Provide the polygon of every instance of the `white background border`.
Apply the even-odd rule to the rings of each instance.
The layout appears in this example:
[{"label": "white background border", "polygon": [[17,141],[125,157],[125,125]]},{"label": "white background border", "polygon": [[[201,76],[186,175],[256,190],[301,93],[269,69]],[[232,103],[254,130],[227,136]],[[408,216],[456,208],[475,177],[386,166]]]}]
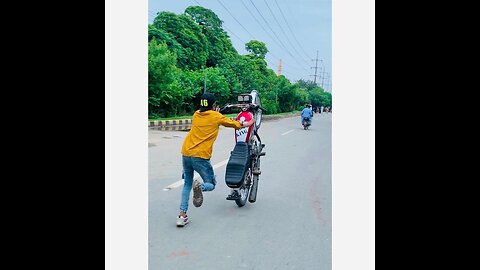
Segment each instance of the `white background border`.
[{"label": "white background border", "polygon": [[129,0],[106,0],[105,31],[105,89],[105,195],[105,269],[119,270],[124,269],[134,270],[148,269],[148,144],[148,115],[147,111],[148,81],[148,55],[147,44],[148,40],[147,1]]},{"label": "white background border", "polygon": [[[148,269],[148,166],[147,87],[148,83],[147,50],[148,1],[144,0],[106,0],[105,27],[105,203],[105,269]],[[333,0],[333,70],[332,74],[333,116],[333,205],[333,269],[375,269],[375,74],[375,2],[371,0]]]}]

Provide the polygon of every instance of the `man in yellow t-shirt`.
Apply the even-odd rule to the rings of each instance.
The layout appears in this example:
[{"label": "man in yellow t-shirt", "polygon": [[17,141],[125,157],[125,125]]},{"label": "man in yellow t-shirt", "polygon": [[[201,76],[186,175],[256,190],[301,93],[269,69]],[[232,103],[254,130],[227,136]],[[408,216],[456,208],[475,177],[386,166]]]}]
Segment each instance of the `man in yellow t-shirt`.
[{"label": "man in yellow t-shirt", "polygon": [[[187,214],[190,192],[193,184],[193,206],[200,207],[203,202],[203,191],[210,191],[214,190],[216,183],[214,172],[210,160],[212,154],[213,144],[217,137],[220,125],[237,129],[250,126],[254,123],[253,119],[248,122],[241,123],[235,120],[231,120],[220,113],[216,110],[216,104],[214,95],[210,93],[205,93],[201,95],[200,104],[200,109],[193,114],[192,121],[192,126],[183,143],[182,150],[181,149],[183,167],[184,183],[181,199],[180,208],[180,213],[177,219],[177,226],[181,227],[189,223]],[[198,172],[203,180],[203,184],[197,180],[193,181],[194,171]]]}]

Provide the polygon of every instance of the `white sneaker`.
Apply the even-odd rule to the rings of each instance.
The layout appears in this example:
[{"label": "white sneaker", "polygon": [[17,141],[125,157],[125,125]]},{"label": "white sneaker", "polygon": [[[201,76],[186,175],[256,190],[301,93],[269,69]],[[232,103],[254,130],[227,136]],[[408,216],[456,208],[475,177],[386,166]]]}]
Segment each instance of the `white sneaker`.
[{"label": "white sneaker", "polygon": [[189,223],[188,216],[186,217],[178,216],[177,218],[176,225],[177,223],[177,227],[182,227]]}]

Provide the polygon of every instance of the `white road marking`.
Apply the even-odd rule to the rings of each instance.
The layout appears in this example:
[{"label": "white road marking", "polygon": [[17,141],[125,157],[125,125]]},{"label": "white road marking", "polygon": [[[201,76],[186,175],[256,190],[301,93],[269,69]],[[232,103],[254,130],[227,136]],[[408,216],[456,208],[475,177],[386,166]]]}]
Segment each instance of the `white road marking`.
[{"label": "white road marking", "polygon": [[[180,180],[168,186],[163,189],[164,191],[168,191],[175,188],[179,187],[183,185],[184,181],[183,179]],[[214,170],[218,168],[227,164],[229,159],[226,159],[212,166]],[[196,172],[194,172],[194,180],[199,178],[201,176]]]},{"label": "white road marking", "polygon": [[289,133],[294,131],[294,129],[291,130],[286,132],[280,135],[285,135]]}]

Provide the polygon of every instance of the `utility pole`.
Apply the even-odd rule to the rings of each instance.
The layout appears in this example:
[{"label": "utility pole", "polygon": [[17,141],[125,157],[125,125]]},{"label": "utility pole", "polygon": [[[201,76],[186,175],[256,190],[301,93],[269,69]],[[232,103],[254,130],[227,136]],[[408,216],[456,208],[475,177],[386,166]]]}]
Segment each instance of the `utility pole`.
[{"label": "utility pole", "polygon": [[279,63],[277,75],[279,76],[282,75],[282,61],[280,58]]},{"label": "utility pole", "polygon": [[[314,83],[316,84],[317,71],[318,67],[318,49],[317,51],[317,55],[316,59],[312,59],[312,61],[315,61],[315,67],[310,67],[315,69],[315,73],[314,75],[310,75],[310,76],[314,76]],[[323,62],[324,61],[320,60],[321,61]]]}]

